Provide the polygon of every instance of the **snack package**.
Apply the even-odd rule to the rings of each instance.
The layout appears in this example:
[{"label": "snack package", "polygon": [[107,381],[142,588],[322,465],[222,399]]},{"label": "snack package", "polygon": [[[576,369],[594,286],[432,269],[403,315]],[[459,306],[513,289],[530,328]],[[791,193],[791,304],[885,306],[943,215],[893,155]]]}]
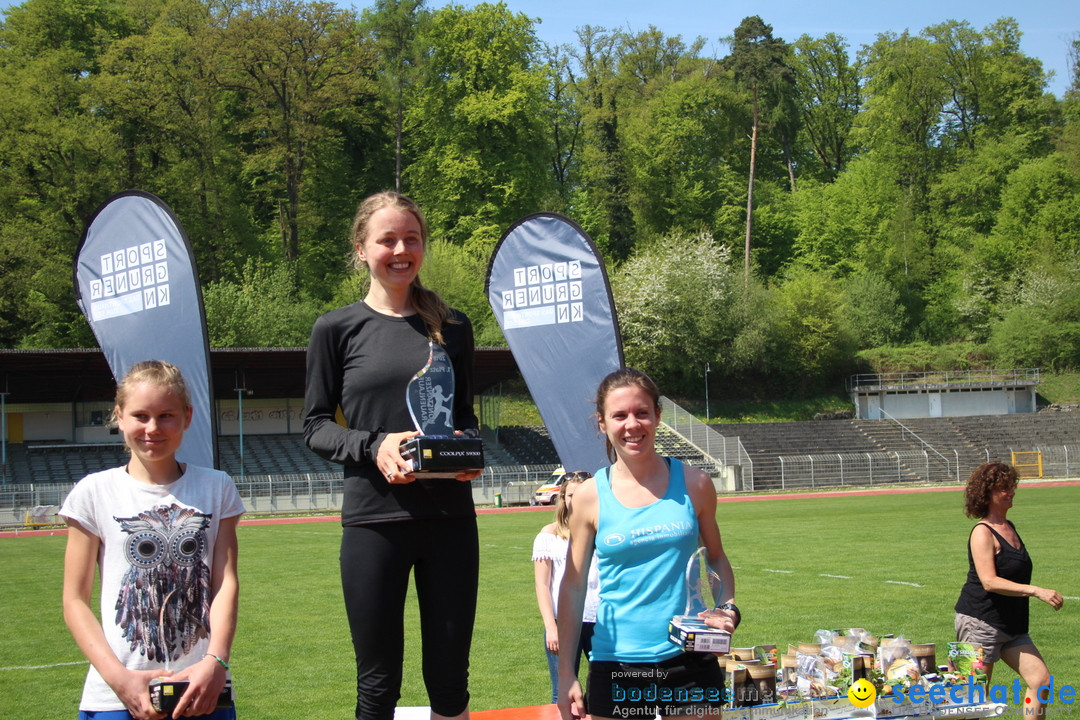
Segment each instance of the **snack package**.
[{"label": "snack package", "polygon": [[846,693],[851,681],[849,676],[843,688],[841,688],[843,670],[845,652],[842,646],[836,645],[822,645],[821,655],[825,673],[825,696],[838,696]]},{"label": "snack package", "polygon": [[777,699],[776,668],[775,664],[747,665],[747,678],[745,686],[746,692],[746,705],[755,706],[775,703]]},{"label": "snack package", "polygon": [[777,666],[778,660],[778,653],[776,645],[761,645],[753,647],[754,653],[754,658],[760,660],[763,664],[767,664],[771,663]]},{"label": "snack package", "polygon": [[898,642],[894,640],[887,645],[879,646],[877,653],[877,666],[884,677],[884,684],[890,687],[900,685],[906,689],[919,682],[921,675],[918,662],[911,655],[910,646],[907,641]]},{"label": "snack package", "polygon": [[739,660],[728,657],[725,661],[725,699],[730,700],[731,707],[735,708],[748,707],[755,704],[756,692],[748,672],[748,667],[760,666],[760,661],[754,660]]},{"label": "snack package", "polygon": [[934,673],[937,667],[936,658],[936,645],[933,643],[911,645],[911,655],[919,664],[921,675],[925,676]]},{"label": "snack package", "polygon": [[951,670],[964,675],[971,675],[974,670],[982,668],[984,654],[982,646],[976,643],[951,642],[947,643],[948,662]]},{"label": "snack package", "polygon": [[866,674],[866,671],[873,668],[873,663],[863,660],[863,656],[872,656],[876,649],[876,639],[862,628],[850,628],[834,631],[818,631],[816,638],[822,641],[819,655],[823,656],[825,689],[827,696],[844,695],[853,682]]},{"label": "snack package", "polygon": [[841,694],[837,684],[837,679],[842,667],[842,657],[838,649],[829,646],[822,648],[822,653],[814,654],[796,652],[796,687],[798,696],[806,698],[815,698],[834,697]]},{"label": "snack package", "polygon": [[784,701],[793,700],[798,696],[797,679],[797,661],[796,652],[791,652],[780,656],[779,660],[780,662],[777,687],[778,699]]},{"label": "snack package", "polygon": [[826,693],[826,687],[825,672],[823,660],[819,653],[806,653],[800,651],[796,652],[796,687],[798,696],[807,699],[811,698],[824,697]]}]

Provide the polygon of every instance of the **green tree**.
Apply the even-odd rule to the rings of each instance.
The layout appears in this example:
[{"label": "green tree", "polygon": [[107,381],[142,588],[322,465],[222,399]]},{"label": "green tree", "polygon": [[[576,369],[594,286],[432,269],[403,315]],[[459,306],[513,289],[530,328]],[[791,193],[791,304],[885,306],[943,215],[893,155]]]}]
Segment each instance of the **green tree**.
[{"label": "green tree", "polygon": [[[1037,157],[1032,139],[1028,134],[1017,134],[981,140],[976,151],[962,150],[958,155],[959,160],[955,167],[939,174],[930,189],[930,208],[941,236],[963,238],[965,229],[985,236],[993,229],[1000,208],[1001,194],[1010,174],[1023,162]],[[971,244],[961,242],[967,250]]]},{"label": "green tree", "polygon": [[770,354],[770,365],[781,377],[798,378],[801,387],[818,389],[835,379],[844,369],[854,349],[843,320],[848,310],[843,290],[837,281],[827,273],[812,270],[804,266],[795,265],[789,268],[774,290],[770,305],[771,319],[775,327],[774,346]]},{"label": "green tree", "polygon": [[1017,301],[992,328],[989,344],[997,362],[1008,367],[1041,367],[1053,370],[1075,369],[1080,367],[1080,287],[1075,281],[1078,265],[1075,261],[1066,266],[1049,272],[1042,271],[1025,274],[1023,289]]},{"label": "green tree", "polygon": [[545,105],[545,120],[549,130],[551,142],[550,169],[560,203],[558,210],[565,212],[570,211],[575,193],[579,190],[582,164],[581,149],[584,139],[582,112],[576,100],[570,67],[571,59],[565,46],[545,47],[546,62],[549,74],[548,101]]},{"label": "green tree", "polygon": [[922,34],[932,40],[941,59],[942,77],[948,89],[948,94],[942,108],[942,141],[974,151],[984,135],[988,139],[1000,136],[1004,133],[1038,132],[1039,128],[1049,117],[1043,97],[1046,79],[1039,62],[1022,54],[1020,50],[1021,35],[1015,19],[1003,18],[979,33],[966,22],[950,21],[929,27]]},{"label": "green tree", "polygon": [[797,235],[793,246],[796,261],[818,271],[832,271],[840,277],[854,271],[880,267],[884,261],[886,240],[889,224],[901,199],[901,192],[889,175],[889,168],[881,165],[872,154],[854,159],[834,183],[805,185],[793,198]]},{"label": "green tree", "polygon": [[845,332],[856,348],[863,349],[894,344],[903,337],[905,314],[899,293],[882,273],[874,270],[867,270],[852,274],[843,282],[844,303],[847,311],[841,318],[845,326]]},{"label": "green tree", "polygon": [[737,207],[742,201],[741,179],[728,163],[726,156],[734,137],[741,129],[741,118],[730,109],[738,106],[732,86],[715,67],[683,55],[679,59],[680,71],[672,67],[665,82],[656,81],[648,94],[626,110],[622,123],[624,152],[631,170],[629,175],[630,201],[639,237],[655,237],[670,233],[693,234],[704,228],[714,228],[723,206]]},{"label": "green tree", "polygon": [[584,188],[575,207],[581,207],[583,216],[594,221],[582,224],[593,236],[606,257],[613,262],[620,262],[630,256],[635,241],[633,219],[629,203],[629,170],[619,132],[625,90],[618,76],[618,50],[620,35],[595,26],[587,25],[577,30],[579,48],[573,56],[578,70],[570,76],[581,110],[585,141],[582,151]]},{"label": "green tree", "polygon": [[1080,176],[1070,171],[1061,155],[1057,154],[1023,163],[1010,174],[1001,196],[1001,206],[993,232],[975,248],[975,253],[987,276],[995,278],[1015,277],[1026,268],[1070,262],[1080,254]]},{"label": "green tree", "polygon": [[228,98],[216,79],[220,32],[209,6],[200,0],[167,0],[159,4],[144,6],[138,25],[142,31],[113,42],[101,60],[101,72],[94,81],[93,98],[115,123],[124,155],[125,186],[152,191],[168,201],[193,242],[201,277],[206,281],[236,277],[243,262],[236,259],[260,252],[248,209],[254,200],[240,178],[243,156],[229,129],[233,116],[228,110]]},{"label": "green tree", "polygon": [[778,106],[781,100],[792,93],[794,76],[786,62],[787,46],[781,39],[772,37],[772,27],[768,25],[757,15],[745,18],[735,30],[731,55],[724,61],[734,72],[735,80],[749,92],[751,104],[751,138],[746,213],[746,228],[744,246],[744,261],[745,283],[749,284],[751,257],[751,242],[753,223],[755,173],[757,166],[758,139],[762,118],[762,101],[765,97],[771,100],[766,112]]},{"label": "green tree", "polygon": [[9,10],[0,27],[0,154],[0,308],[4,310],[0,326],[0,343],[9,347],[59,347],[84,345],[93,340],[72,296],[70,267],[82,228],[94,209],[121,185],[123,165],[114,125],[105,113],[88,113],[93,80],[102,56],[111,40],[128,32],[128,22],[116,6],[106,1],[32,0]]},{"label": "green tree", "polygon": [[804,34],[794,44],[793,68],[795,72],[795,81],[804,130],[814,154],[822,167],[821,177],[825,180],[834,180],[845,167],[854,154],[855,149],[850,138],[862,100],[858,65],[850,62],[846,40],[830,32],[818,40]]},{"label": "green tree", "polygon": [[404,121],[407,90],[411,89],[418,77],[421,52],[418,42],[419,28],[427,15],[423,8],[424,0],[377,0],[372,8],[364,12],[364,20],[372,29],[379,50],[381,70],[379,76],[384,89],[384,100],[394,120],[395,189],[400,193],[403,167],[403,143]]},{"label": "green tree", "polygon": [[755,347],[755,342],[740,342],[743,334],[755,331],[757,323],[746,311],[737,271],[733,267],[730,250],[705,234],[689,236],[676,233],[640,250],[620,267],[612,277],[613,291],[620,318],[627,363],[644,370],[671,392],[696,392],[706,362],[721,376],[732,376],[761,358],[747,356]]},{"label": "green tree", "polygon": [[937,141],[941,130],[941,115],[947,93],[942,55],[929,40],[905,33],[898,36],[893,33],[882,33],[873,44],[860,53],[861,65],[865,74],[864,86],[867,97],[856,126],[859,143],[879,154],[879,159],[893,168],[895,181],[910,192],[921,209],[932,172],[938,167]]},{"label": "green tree", "polygon": [[487,264],[486,258],[479,258],[464,248],[447,241],[429,242],[421,274],[424,285],[436,291],[448,304],[464,313],[469,318],[473,325],[475,343],[478,347],[505,346],[506,342],[496,320],[484,290],[484,280],[486,276]]},{"label": "green tree", "polygon": [[293,347],[306,346],[312,326],[322,309],[320,304],[304,295],[297,286],[293,271],[284,262],[273,265],[250,261],[243,267],[238,282],[223,280],[207,284],[203,292],[211,347]]},{"label": "green tree", "polygon": [[424,80],[414,103],[407,109],[405,121],[412,163],[404,172],[409,192],[422,202],[434,235],[466,246],[473,252],[486,257],[506,227],[523,215],[541,208],[554,189],[546,167],[551,155],[543,122],[547,83],[546,71],[533,63],[539,48],[529,17],[509,12],[505,6],[482,3],[469,10],[450,5],[434,13],[423,37],[431,52],[425,61]]},{"label": "green tree", "polygon": [[353,122],[362,123],[365,110],[376,97],[373,44],[361,35],[355,14],[319,0],[253,0],[228,17],[217,54],[222,65],[218,76],[224,87],[236,93],[245,106],[238,122],[247,142],[245,175],[264,201],[262,220],[278,217],[281,257],[289,261],[301,259],[301,222],[318,227],[319,218],[310,216],[316,210],[304,195],[310,188],[308,169],[320,149],[338,129],[331,121],[348,115]]}]

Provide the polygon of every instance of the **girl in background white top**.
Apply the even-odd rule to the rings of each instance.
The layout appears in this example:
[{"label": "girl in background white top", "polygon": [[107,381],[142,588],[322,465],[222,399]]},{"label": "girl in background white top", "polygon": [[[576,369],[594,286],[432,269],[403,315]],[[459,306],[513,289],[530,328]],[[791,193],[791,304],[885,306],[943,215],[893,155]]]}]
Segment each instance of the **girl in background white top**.
[{"label": "girl in background white top", "polygon": [[[244,508],[231,477],[221,471],[179,463],[175,456],[193,416],[190,397],[179,369],[165,362],[149,361],[134,364],[118,387],[113,415],[131,455],[128,465],[88,475],[73,488],[60,510],[68,525],[63,592],[64,619],[75,640],[91,664],[80,704],[79,720],[159,720],[167,716],[152,709],[148,687],[152,679],[163,676],[190,682],[173,711],[175,717],[203,716],[218,720],[235,719],[234,708],[216,709],[227,679],[228,662],[236,626],[238,593],[236,524]],[[101,568],[100,621],[90,604],[97,565]]]},{"label": "girl in background white top", "polygon": [[[556,703],[558,695],[558,659],[559,647],[556,609],[569,543],[569,520],[573,495],[580,484],[591,477],[591,473],[580,471],[564,473],[555,504],[555,521],[545,526],[534,540],[532,559],[534,563],[535,588],[538,604],[545,629],[545,648],[552,685],[552,703]],[[574,662],[575,673],[579,668],[581,653],[588,655],[591,648],[591,640],[599,599],[598,595],[599,579],[595,564],[588,583],[579,644]]]}]

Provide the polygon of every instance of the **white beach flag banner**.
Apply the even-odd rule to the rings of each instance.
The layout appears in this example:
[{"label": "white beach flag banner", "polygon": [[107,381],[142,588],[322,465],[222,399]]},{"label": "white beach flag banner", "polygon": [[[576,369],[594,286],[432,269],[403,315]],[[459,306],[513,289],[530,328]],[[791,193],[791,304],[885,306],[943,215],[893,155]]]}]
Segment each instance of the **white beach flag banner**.
[{"label": "white beach flag banner", "polygon": [[524,217],[508,229],[495,248],[489,264],[486,283],[488,299],[558,453],[562,466],[568,471],[594,471],[609,464],[595,418],[595,396],[600,380],[623,365],[621,337],[605,266],[592,239],[574,221],[555,213],[538,213]]},{"label": "white beach flag banner", "polygon": [[202,295],[192,247],[177,218],[164,202],[150,193],[135,190],[116,193],[96,210],[80,241],[73,266],[76,300],[88,321],[116,379],[120,380],[132,365],[143,360],[163,360],[180,367],[192,395],[193,419],[177,457],[182,461],[215,468],[217,449],[208,338]]}]

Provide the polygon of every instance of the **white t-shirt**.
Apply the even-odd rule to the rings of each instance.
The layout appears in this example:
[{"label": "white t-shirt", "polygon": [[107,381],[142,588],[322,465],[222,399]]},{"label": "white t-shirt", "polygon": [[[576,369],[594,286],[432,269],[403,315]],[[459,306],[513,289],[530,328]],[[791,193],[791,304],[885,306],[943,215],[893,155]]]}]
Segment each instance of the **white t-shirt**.
[{"label": "white t-shirt", "polygon": [[[209,644],[209,613],[211,601],[211,569],[220,520],[243,514],[243,503],[231,478],[222,471],[190,465],[178,480],[166,486],[138,482],[120,467],[88,475],[76,484],[63,503],[60,514],[75,521],[101,539],[98,558],[101,580],[100,616],[105,636],[117,658],[129,669],[170,669],[177,672],[203,659]],[[122,710],[126,708],[92,665],[85,684],[79,710],[94,711]]]},{"label": "white t-shirt", "polygon": [[[554,613],[557,619],[558,598],[562,580],[564,575],[566,558],[569,541],[553,533],[541,531],[534,540],[532,561],[545,560],[552,560],[552,575],[550,588]],[[595,555],[590,566],[582,622],[595,622],[599,603],[599,577]]]}]

